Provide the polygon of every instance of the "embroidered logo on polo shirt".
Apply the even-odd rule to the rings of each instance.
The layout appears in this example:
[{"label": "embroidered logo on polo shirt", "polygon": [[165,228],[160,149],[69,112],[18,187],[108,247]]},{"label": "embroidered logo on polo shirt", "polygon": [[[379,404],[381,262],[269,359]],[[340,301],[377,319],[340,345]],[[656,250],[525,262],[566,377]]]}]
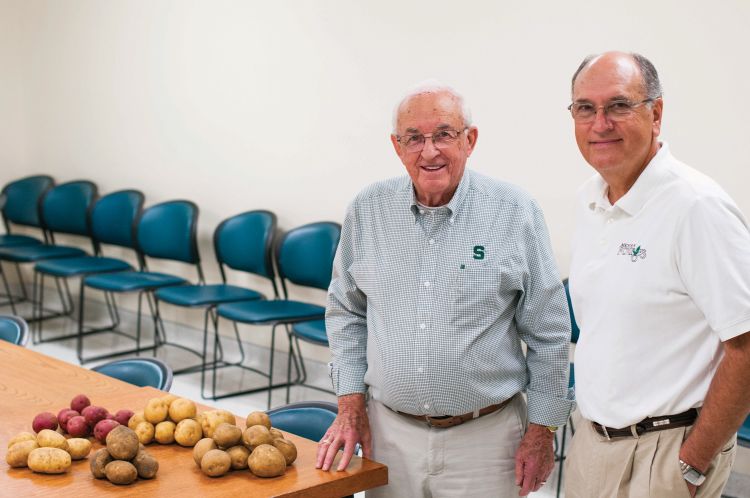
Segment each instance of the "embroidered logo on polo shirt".
[{"label": "embroidered logo on polo shirt", "polygon": [[481,260],[484,259],[485,255],[485,247],[481,245],[478,245],[473,247],[473,258],[477,260]]},{"label": "embroidered logo on polo shirt", "polygon": [[635,262],[639,259],[645,259],[647,251],[641,245],[633,243],[622,243],[619,248],[617,255],[625,255],[630,257],[631,262]]}]

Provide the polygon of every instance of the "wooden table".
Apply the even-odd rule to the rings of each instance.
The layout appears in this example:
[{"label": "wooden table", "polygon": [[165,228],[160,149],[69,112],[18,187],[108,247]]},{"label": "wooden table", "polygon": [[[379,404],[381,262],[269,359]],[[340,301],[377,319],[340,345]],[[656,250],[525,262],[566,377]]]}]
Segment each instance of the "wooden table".
[{"label": "wooden table", "polygon": [[[113,496],[204,497],[284,497],[325,498],[338,497],[387,484],[387,467],[374,461],[354,457],[347,470],[342,472],[325,472],[315,469],[316,443],[290,434],[286,435],[298,447],[298,458],[282,477],[265,479],[256,477],[247,470],[233,471],[221,478],[210,478],[202,473],[192,458],[192,448],[152,443],[146,448],[159,462],[159,471],[153,480],[138,480],[131,485],[119,486],[104,480],[94,479],[89,469],[89,458],[73,463],[73,467],[66,474],[54,475],[37,474],[26,468],[10,468],[5,461],[8,440],[21,431],[31,431],[31,422],[37,413],[47,411],[57,414],[77,394],[86,394],[93,404],[105,407],[113,413],[124,407],[136,411],[143,409],[150,398],[164,396],[164,392],[148,387],[140,388],[100,374],[0,340],[0,450],[3,454],[0,473],[0,496],[64,497]],[[103,446],[94,440],[92,453]],[[238,426],[244,427],[244,417],[238,417]],[[199,411],[210,408],[199,404]]]}]

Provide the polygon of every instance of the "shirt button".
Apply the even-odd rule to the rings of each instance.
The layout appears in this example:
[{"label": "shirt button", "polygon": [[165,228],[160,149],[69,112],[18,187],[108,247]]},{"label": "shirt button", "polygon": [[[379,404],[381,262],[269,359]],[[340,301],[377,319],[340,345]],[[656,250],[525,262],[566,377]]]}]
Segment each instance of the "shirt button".
[{"label": "shirt button", "polygon": [[609,224],[613,223],[613,219],[612,218],[608,218],[606,222],[608,224]]},{"label": "shirt button", "polygon": [[429,281],[425,281],[424,284],[425,287],[429,287],[430,283]]},{"label": "shirt button", "polygon": [[423,405],[424,409],[429,409],[429,404],[425,404]]},{"label": "shirt button", "polygon": [[429,244],[432,245],[435,243],[434,239],[429,239]]},{"label": "shirt button", "polygon": [[419,211],[420,214],[425,214],[425,211],[421,209]]},{"label": "shirt button", "polygon": [[424,330],[426,328],[426,324],[425,323],[421,323],[419,326],[419,328]]},{"label": "shirt button", "polygon": [[450,218],[449,221],[449,223],[453,224],[454,222],[454,218]]}]

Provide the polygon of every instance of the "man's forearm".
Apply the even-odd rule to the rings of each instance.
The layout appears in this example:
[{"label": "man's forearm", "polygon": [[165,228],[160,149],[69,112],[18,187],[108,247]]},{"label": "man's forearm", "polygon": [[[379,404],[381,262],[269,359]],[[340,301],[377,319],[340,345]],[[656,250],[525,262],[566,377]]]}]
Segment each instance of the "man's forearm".
[{"label": "man's forearm", "polygon": [[724,342],[724,356],[712,381],[702,409],[692,432],[681,448],[680,459],[703,472],[707,471],[711,461],[741,424],[750,409],[750,395],[747,390],[750,379],[750,332]]}]

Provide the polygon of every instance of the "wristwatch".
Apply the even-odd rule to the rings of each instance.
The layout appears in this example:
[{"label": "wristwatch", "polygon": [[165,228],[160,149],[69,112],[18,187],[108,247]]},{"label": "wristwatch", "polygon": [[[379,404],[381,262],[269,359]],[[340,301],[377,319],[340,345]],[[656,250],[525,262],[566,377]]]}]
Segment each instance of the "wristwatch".
[{"label": "wristwatch", "polygon": [[548,430],[552,433],[555,433],[558,429],[560,427],[556,426],[546,426],[547,430]]},{"label": "wristwatch", "polygon": [[685,462],[679,459],[681,471],[684,479],[689,483],[695,486],[700,486],[706,480],[706,476],[698,470],[693,467]]}]

